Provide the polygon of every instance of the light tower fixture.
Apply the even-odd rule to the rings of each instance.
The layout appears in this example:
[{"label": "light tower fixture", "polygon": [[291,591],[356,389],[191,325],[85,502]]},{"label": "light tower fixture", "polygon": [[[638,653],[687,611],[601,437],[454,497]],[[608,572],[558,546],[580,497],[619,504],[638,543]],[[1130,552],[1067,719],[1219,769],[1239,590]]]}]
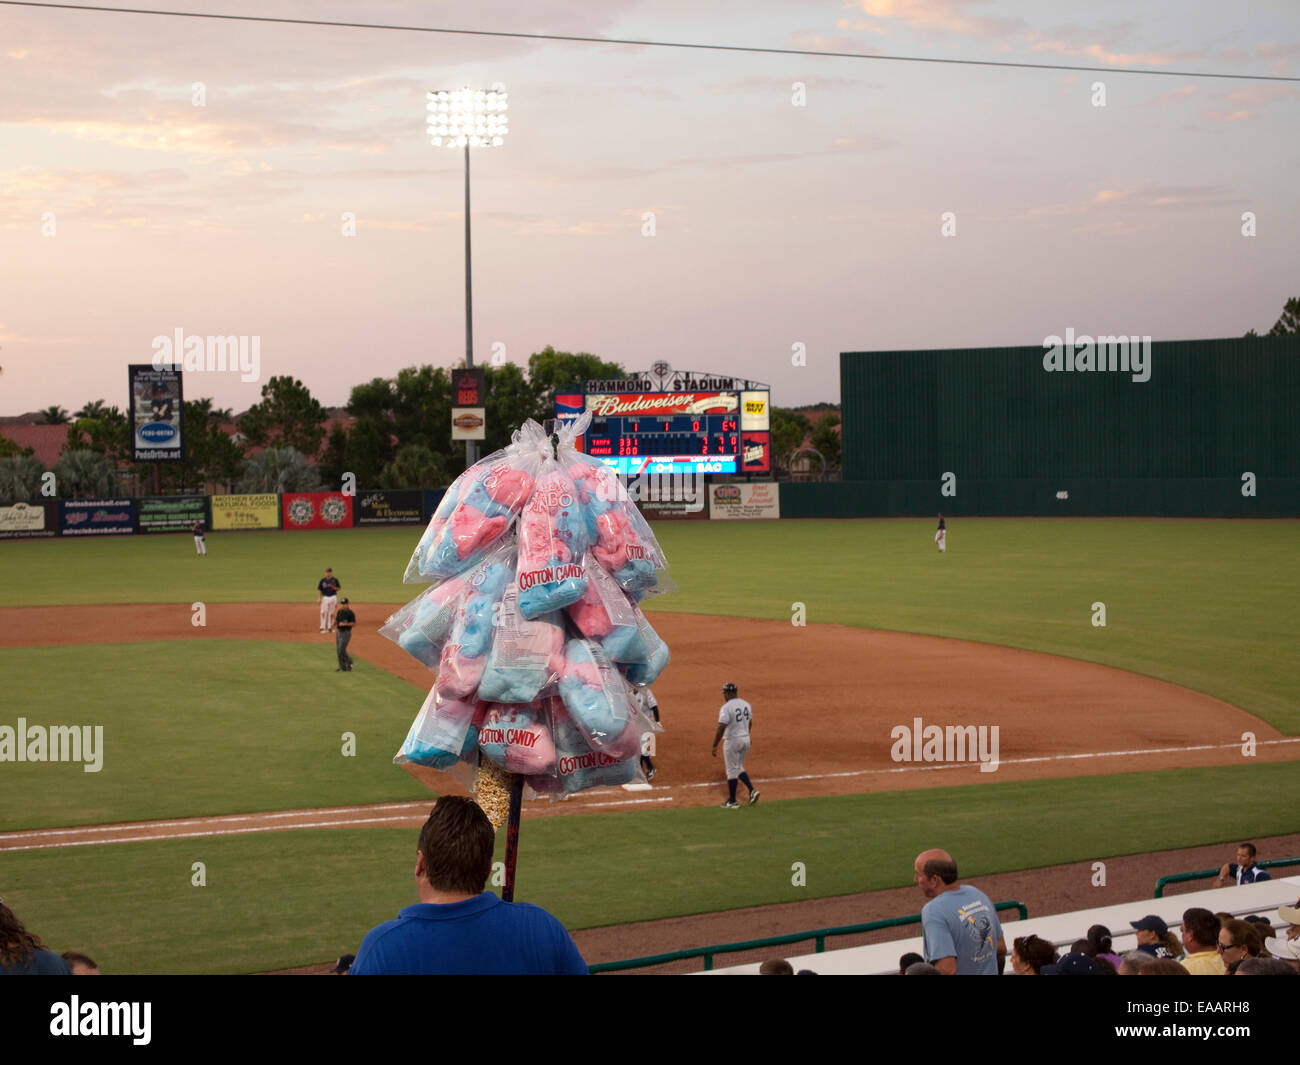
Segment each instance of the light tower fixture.
[{"label": "light tower fixture", "polygon": [[[465,192],[465,252],[466,368],[473,368],[470,182],[470,148],[501,147],[508,132],[508,95],[502,86],[487,90],[466,88],[427,92],[428,133],[434,146],[462,150],[464,158]],[[476,441],[466,441],[467,466],[473,464],[477,454]]]},{"label": "light tower fixture", "polygon": [[478,90],[463,88],[428,92],[428,132],[435,147],[459,148],[500,147],[508,131],[508,94],[503,90]]}]

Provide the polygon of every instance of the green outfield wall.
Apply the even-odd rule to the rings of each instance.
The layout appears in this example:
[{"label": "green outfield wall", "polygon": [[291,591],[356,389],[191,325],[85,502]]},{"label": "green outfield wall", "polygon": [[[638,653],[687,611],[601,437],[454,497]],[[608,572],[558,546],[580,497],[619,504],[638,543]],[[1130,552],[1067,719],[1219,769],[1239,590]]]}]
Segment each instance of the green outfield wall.
[{"label": "green outfield wall", "polygon": [[782,517],[952,514],[1102,516],[1300,517],[1300,336],[1126,344],[1066,333],[1059,346],[847,353],[840,355],[844,483],[782,485]]}]

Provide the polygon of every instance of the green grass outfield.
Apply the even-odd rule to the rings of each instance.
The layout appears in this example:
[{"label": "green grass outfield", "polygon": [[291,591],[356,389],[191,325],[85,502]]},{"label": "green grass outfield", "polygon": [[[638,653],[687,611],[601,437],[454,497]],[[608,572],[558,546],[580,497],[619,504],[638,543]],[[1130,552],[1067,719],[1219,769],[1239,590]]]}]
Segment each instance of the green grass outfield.
[{"label": "green grass outfield", "polygon": [[[1071,656],[1146,674],[1222,698],[1290,734],[1300,733],[1300,670],[1295,669],[1295,616],[1300,597],[1300,567],[1294,554],[1300,526],[1296,521],[970,519],[953,521],[946,556],[934,550],[931,521],[879,520],[660,523],[655,525],[681,591],[649,602],[650,609],[781,619],[790,619],[793,602],[804,603],[809,623],[835,623],[955,637]],[[410,529],[212,534],[207,557],[197,558],[188,535],[0,543],[6,578],[0,589],[0,605],[123,602],[310,601],[324,565],[333,567],[356,602],[404,602],[418,591],[400,580],[420,530]],[[1091,625],[1093,602],[1106,605],[1106,628]]]},{"label": "green grass outfield", "polygon": [[[904,886],[910,882],[912,858],[922,846],[945,842],[959,853],[965,879],[1010,870],[1238,839],[1248,809],[1251,835],[1278,834],[1295,829],[1293,765],[1266,765],[1170,771],[763,803],[733,815],[711,808],[550,818],[525,822],[522,830],[517,898],[545,906],[573,929]],[[416,900],[412,878],[416,837],[410,829],[337,829],[0,853],[0,879],[6,900],[54,950],[85,950],[108,972],[255,972],[325,961],[355,949],[365,931]],[[795,861],[806,865],[806,888],[790,884]],[[192,886],[194,862],[204,862],[206,887]],[[1229,794],[1234,804],[1206,800]]]},{"label": "green grass outfield", "polygon": [[[187,641],[0,650],[0,672],[9,691],[22,697],[5,701],[0,724],[16,728],[20,715],[29,725],[103,725],[102,767],[88,773],[80,763],[0,763],[0,831],[425,798],[428,789],[391,763],[425,694],[409,684],[360,660],[351,674],[336,674],[333,644],[270,643],[199,639]],[[344,756],[344,732],[355,736],[355,756]]]}]

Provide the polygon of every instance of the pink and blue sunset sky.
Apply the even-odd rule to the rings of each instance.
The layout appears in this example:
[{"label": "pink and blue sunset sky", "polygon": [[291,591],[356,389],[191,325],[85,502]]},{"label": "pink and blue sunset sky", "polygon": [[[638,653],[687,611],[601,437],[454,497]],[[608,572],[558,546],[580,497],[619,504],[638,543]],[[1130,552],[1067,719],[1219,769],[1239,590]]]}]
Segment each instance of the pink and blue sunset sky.
[{"label": "pink and blue sunset sky", "polygon": [[[511,130],[504,146],[473,156],[475,352],[485,362],[496,344],[517,364],[548,343],[646,369],[652,361],[769,381],[778,406],[839,399],[839,351],[1038,343],[1067,329],[1168,339],[1231,336],[1272,325],[1288,296],[1300,295],[1299,87],[1296,83],[1012,69],[585,44],[0,7],[0,416],[101,398],[124,407],[127,363],[150,361],[154,336],[173,333],[260,336],[262,376],[296,375],[327,405],[344,405],[352,385],[420,363],[450,366],[464,355],[461,155],[431,146],[425,133],[425,90],[502,83],[509,89]],[[1300,74],[1300,8],[1291,0],[1239,4],[945,0],[814,0],[711,5],[692,2],[209,0],[188,10],[428,26],[1037,63],[1291,76]],[[186,392],[241,411],[258,399],[260,383],[211,372],[186,377]],[[1242,236],[1242,212],[1255,213],[1257,236]],[[955,213],[956,236],[942,236],[943,212]],[[807,366],[791,365],[793,344],[806,345]],[[356,236],[343,236],[344,213],[356,216]]]}]

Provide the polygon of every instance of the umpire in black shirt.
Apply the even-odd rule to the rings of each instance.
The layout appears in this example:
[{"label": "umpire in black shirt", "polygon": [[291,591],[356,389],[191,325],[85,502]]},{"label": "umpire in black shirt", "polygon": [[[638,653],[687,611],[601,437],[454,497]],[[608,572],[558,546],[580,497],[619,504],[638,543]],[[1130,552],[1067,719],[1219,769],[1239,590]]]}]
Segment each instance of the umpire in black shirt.
[{"label": "umpire in black shirt", "polygon": [[350,609],[349,598],[340,598],[341,607],[336,614],[336,646],[339,665],[336,671],[352,671],[353,661],[346,651],[348,646],[356,620],[355,613]]}]

